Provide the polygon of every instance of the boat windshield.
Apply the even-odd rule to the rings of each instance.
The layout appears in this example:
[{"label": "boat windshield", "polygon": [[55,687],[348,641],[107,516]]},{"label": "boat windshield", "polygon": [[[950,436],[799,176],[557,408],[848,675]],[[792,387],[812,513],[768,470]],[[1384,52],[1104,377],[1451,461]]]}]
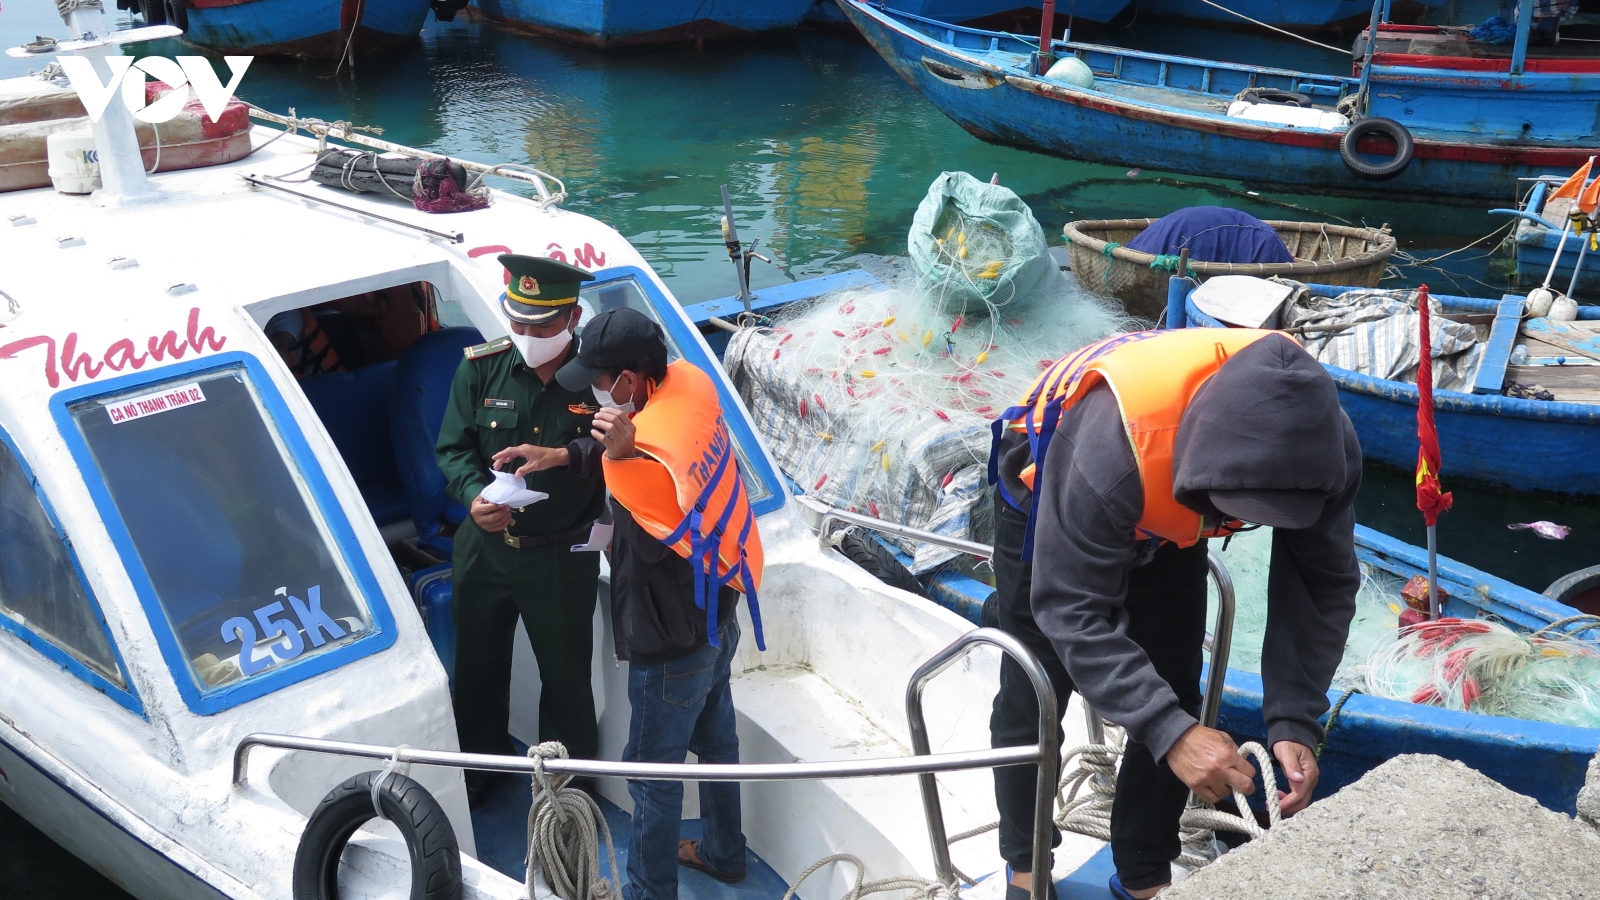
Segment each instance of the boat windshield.
[{"label": "boat windshield", "polygon": [[[683,359],[685,355],[671,328],[667,327],[652,304],[649,297],[634,275],[627,276],[587,284],[580,294],[580,301],[585,307],[584,321],[590,321],[601,312],[626,306],[640,311],[661,327],[668,347],[669,361]],[[733,439],[735,454],[750,503],[755,504],[774,496],[772,487],[765,483],[751,463],[739,429],[730,427],[729,432]],[[577,332],[582,335],[582,324]]]},{"label": "boat windshield", "polygon": [[101,473],[133,547],[120,547],[132,573],[141,566],[154,597],[175,638],[192,680],[203,693],[349,642],[371,626],[368,612],[304,481],[263,408],[260,397],[242,365],[143,386],[129,392],[86,399],[67,405]]}]

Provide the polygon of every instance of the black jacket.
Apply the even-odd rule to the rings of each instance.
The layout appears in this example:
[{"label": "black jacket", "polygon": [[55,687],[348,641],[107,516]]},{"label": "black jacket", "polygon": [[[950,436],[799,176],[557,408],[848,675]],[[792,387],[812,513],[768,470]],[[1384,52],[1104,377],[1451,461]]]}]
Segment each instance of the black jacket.
[{"label": "black jacket", "polygon": [[[1201,514],[1215,515],[1204,493],[1212,489],[1313,489],[1327,495],[1319,521],[1301,530],[1274,529],[1268,590],[1268,624],[1261,658],[1269,741],[1291,740],[1313,748],[1323,735],[1317,720],[1328,707],[1326,692],[1343,652],[1360,580],[1353,540],[1354,501],[1361,479],[1361,453],[1354,430],[1338,405],[1337,390],[1323,368],[1291,341],[1273,336],[1237,352],[1194,398],[1180,423],[1174,446],[1174,496]],[[1046,454],[1035,538],[1031,605],[1037,623],[1052,642],[1086,701],[1104,717],[1124,726],[1159,759],[1194,722],[1128,634],[1124,606],[1129,572],[1148,557],[1134,529],[1143,509],[1143,487],[1114,394],[1100,384],[1064,414]],[[1028,461],[1027,439],[1009,434],[1000,450],[999,473],[1010,494],[1026,509],[1028,493],[1015,476]]]},{"label": "black jacket", "polygon": [[[706,611],[695,606],[694,569],[688,561],[643,529],[625,507],[611,497],[609,501],[614,520],[610,559],[610,595],[616,658],[645,665],[669,662],[686,656],[708,644]],[[599,473],[604,447],[590,437],[570,444],[571,464],[579,474]],[[734,617],[741,594],[731,587],[724,586],[717,592],[719,629]]]}]

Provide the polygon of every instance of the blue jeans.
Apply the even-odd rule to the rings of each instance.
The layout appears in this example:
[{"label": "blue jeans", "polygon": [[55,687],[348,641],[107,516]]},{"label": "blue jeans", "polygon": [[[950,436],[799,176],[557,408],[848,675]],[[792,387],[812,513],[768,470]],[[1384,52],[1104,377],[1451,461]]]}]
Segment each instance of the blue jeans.
[{"label": "blue jeans", "polygon": [[[720,648],[708,645],[676,661],[651,665],[629,664],[629,696],[632,712],[629,737],[623,756],[625,761],[683,763],[689,750],[705,763],[735,763],[739,762],[735,713],[729,686],[731,660],[741,634],[736,620],[731,621],[720,631]],[[629,781],[629,791],[634,803],[632,834],[627,861],[628,884],[624,889],[624,900],[677,900],[678,852],[684,784],[674,781]],[[699,783],[700,806],[704,830],[698,848],[698,858],[718,872],[732,876],[745,872],[745,839],[742,831],[739,786],[735,783]]]}]

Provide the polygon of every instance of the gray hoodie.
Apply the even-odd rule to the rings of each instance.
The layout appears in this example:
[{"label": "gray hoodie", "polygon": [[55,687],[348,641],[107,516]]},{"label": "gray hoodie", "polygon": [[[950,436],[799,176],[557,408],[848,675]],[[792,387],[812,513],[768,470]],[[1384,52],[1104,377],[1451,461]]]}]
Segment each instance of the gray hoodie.
[{"label": "gray hoodie", "polygon": [[[1361,479],[1361,453],[1354,430],[1338,404],[1336,387],[1324,369],[1288,338],[1269,337],[1237,352],[1197,394],[1182,418],[1174,445],[1174,497],[1207,517],[1218,515],[1205,495],[1211,489],[1312,489],[1328,495],[1320,518],[1307,529],[1274,529],[1268,587],[1268,622],[1261,660],[1269,741],[1290,740],[1313,748],[1323,736],[1317,720],[1328,708],[1326,692],[1342,654],[1360,580],[1353,540],[1354,501]],[[1130,571],[1140,563],[1145,542],[1134,535],[1143,506],[1143,486],[1113,393],[1101,384],[1065,413],[1046,454],[1035,535],[1031,606],[1038,625],[1052,642],[1084,699],[1107,719],[1123,726],[1159,760],[1194,721],[1128,634],[1124,603]],[[1010,494],[1026,509],[1029,495],[1015,476],[1027,462],[1027,441],[1009,435],[1001,447],[1000,476]]]}]

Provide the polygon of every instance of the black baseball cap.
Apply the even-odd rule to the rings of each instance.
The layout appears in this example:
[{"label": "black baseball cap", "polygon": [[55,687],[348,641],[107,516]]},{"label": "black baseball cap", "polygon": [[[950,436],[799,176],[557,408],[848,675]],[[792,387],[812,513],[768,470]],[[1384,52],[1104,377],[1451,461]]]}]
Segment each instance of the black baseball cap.
[{"label": "black baseball cap", "polygon": [[627,365],[652,354],[664,352],[667,347],[660,326],[638,310],[627,307],[604,311],[582,330],[578,355],[561,367],[556,374],[557,381],[568,391],[578,391],[591,386],[602,371],[609,368]]}]

